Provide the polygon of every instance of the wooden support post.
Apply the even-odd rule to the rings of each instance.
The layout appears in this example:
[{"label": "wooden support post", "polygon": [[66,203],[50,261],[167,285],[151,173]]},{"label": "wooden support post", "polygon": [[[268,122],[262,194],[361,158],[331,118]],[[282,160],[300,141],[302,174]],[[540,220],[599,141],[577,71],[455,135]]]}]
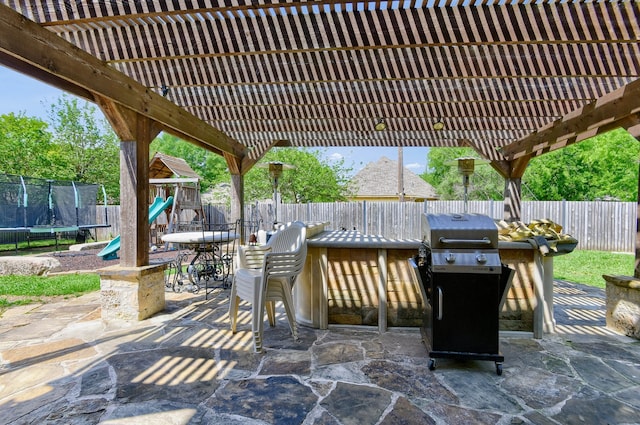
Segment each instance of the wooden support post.
[{"label": "wooden support post", "polygon": [[516,221],[521,219],[521,178],[505,178],[504,215],[504,219],[509,222]]},{"label": "wooden support post", "polygon": [[121,141],[120,146],[120,213],[121,231],[120,264],[124,267],[138,267],[148,265],[149,257],[149,203],[149,145],[161,129],[150,119],[129,109],[123,107],[105,98],[96,97],[96,102],[101,108]]},{"label": "wooden support post", "polygon": [[[638,192],[637,207],[636,229],[635,248],[635,258],[634,277],[640,279],[640,192]],[[640,191],[640,178],[639,176],[638,184],[638,188]]]},{"label": "wooden support post", "polygon": [[244,176],[237,174],[231,174],[231,220],[240,220],[241,224],[241,229],[239,229],[241,233],[241,239],[244,243],[246,239],[244,233],[246,232],[243,224],[245,220],[244,209],[244,203],[243,199],[244,195]]},{"label": "wooden support post", "polygon": [[242,163],[238,158],[231,155],[225,154],[224,156],[228,166],[231,176],[231,216],[229,221],[240,220],[240,230],[242,244],[247,240],[245,233],[244,220],[245,222],[244,211],[244,178],[242,174]]},{"label": "wooden support post", "polygon": [[125,267],[135,267],[147,265],[149,257],[148,206],[148,188],[149,152],[148,143],[133,141],[121,141],[120,166],[120,199],[121,247],[120,264]]},{"label": "wooden support post", "polygon": [[378,301],[379,305],[378,316],[378,327],[379,333],[383,333],[387,332],[388,322],[387,314],[388,310],[387,298],[388,278],[387,249],[377,249],[377,263],[379,275],[378,278]]},{"label": "wooden support post", "polygon": [[527,155],[507,162],[508,175],[505,178],[505,190],[504,219],[507,221],[514,221],[521,220],[522,211],[521,210],[522,201],[521,192],[521,185],[522,177],[530,161],[531,157]]}]

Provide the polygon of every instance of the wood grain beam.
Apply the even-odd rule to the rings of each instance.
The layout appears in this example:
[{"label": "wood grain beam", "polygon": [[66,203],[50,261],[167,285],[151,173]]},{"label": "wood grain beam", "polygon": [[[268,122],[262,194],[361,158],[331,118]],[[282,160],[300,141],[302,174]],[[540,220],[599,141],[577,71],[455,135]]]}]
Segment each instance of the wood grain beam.
[{"label": "wood grain beam", "polygon": [[[505,180],[522,178],[531,158],[531,155],[524,156],[513,160],[508,160],[500,153],[487,144],[479,144],[468,139],[461,139],[458,144],[473,148],[477,152],[483,157],[490,160],[490,164]],[[518,193],[518,200],[520,196]]]},{"label": "wood grain beam", "polygon": [[120,217],[121,229],[121,247],[120,264],[125,267],[140,267],[148,264],[149,256],[149,214],[148,210],[149,200],[149,145],[157,134],[152,121],[143,115],[135,113],[131,114],[127,113],[119,114],[117,121],[125,117],[127,121],[119,121],[124,126],[130,127],[126,129],[120,127],[121,132],[120,136],[133,135],[131,139],[122,139],[120,145],[120,177],[121,199]]},{"label": "wood grain beam", "polygon": [[182,135],[189,141],[196,142],[201,146],[216,152],[226,152],[241,159],[245,153],[244,146],[217,129],[204,122],[153,91],[109,66],[95,57],[85,52],[8,7],[0,4],[0,63],[65,90],[86,94],[88,92],[109,100],[159,123],[168,131]]},{"label": "wood grain beam", "polygon": [[522,156],[510,162],[510,169],[509,178],[516,179],[522,178],[530,161],[531,156]]},{"label": "wood grain beam", "polygon": [[[224,156],[231,175],[231,219],[236,220],[238,219],[244,222],[244,177],[242,171],[242,162],[235,157],[225,154]],[[241,236],[241,240],[244,240],[244,226],[241,226],[240,232]]]},{"label": "wood grain beam", "polygon": [[496,151],[493,147],[487,143],[483,144],[467,139],[462,139],[458,141],[460,146],[467,146],[472,148],[484,158],[489,160],[491,167],[499,173],[505,179],[509,178],[511,169],[510,162],[505,159],[503,155]]},{"label": "wood grain beam", "polygon": [[128,109],[106,98],[97,97],[96,101],[104,113],[120,140],[120,177],[121,199],[120,220],[122,224],[121,241],[121,265],[128,267],[136,267],[148,264],[148,246],[149,242],[148,223],[149,175],[149,145],[158,134],[161,128],[149,118]]},{"label": "wood grain beam", "polygon": [[545,152],[569,145],[616,127],[620,126],[619,122],[630,116],[640,113],[640,78],[568,114],[520,140],[503,147],[500,152],[509,159],[514,159],[524,156],[537,156]]},{"label": "wood grain beam", "polygon": [[637,138],[640,133],[640,112],[629,115],[619,120],[613,121],[608,124],[596,127],[584,132],[565,139],[559,140],[546,148],[535,151],[531,156],[534,157],[539,156],[545,153],[560,149],[565,147],[618,128],[622,128],[628,131],[632,135]]},{"label": "wood grain beam", "polygon": [[238,158],[225,154],[224,157],[226,161],[230,174],[235,175],[240,175],[241,173],[241,165],[242,167],[241,161],[238,160]]},{"label": "wood grain beam", "polygon": [[638,114],[637,114],[633,117],[628,117],[631,119],[635,119],[635,122],[629,122],[629,124],[624,127],[633,137],[640,140],[640,113]]},{"label": "wood grain beam", "polygon": [[129,109],[120,107],[120,106],[109,99],[96,95],[94,98],[96,103],[102,111],[114,131],[120,140],[129,141],[137,140],[136,128],[137,114],[133,111]]},{"label": "wood grain beam", "polygon": [[93,101],[93,96],[91,92],[73,83],[58,77],[28,63],[26,63],[0,50],[0,63],[9,68],[21,73],[37,79],[47,84],[58,88],[64,91],[89,101]]},{"label": "wood grain beam", "polygon": [[272,147],[279,146],[280,140],[273,140],[268,144],[255,146],[250,149],[250,154],[244,157],[241,162],[240,167],[240,173],[244,176]]}]

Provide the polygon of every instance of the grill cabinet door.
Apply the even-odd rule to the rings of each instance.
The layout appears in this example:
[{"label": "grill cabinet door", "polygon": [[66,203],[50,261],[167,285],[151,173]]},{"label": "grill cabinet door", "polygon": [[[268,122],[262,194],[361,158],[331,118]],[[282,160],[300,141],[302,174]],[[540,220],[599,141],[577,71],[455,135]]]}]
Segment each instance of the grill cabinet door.
[{"label": "grill cabinet door", "polygon": [[432,350],[444,352],[477,353],[495,354],[499,352],[498,307],[500,300],[499,275],[489,274],[438,273],[433,273],[432,310]]}]

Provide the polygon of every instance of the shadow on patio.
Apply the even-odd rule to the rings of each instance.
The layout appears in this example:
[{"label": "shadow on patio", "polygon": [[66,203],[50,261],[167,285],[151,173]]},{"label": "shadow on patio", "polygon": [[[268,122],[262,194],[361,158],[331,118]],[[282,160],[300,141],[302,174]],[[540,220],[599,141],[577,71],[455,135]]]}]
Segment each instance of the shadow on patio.
[{"label": "shadow on patio", "polygon": [[248,305],[241,305],[238,334],[230,334],[228,318],[228,291],[218,292],[206,302],[203,295],[167,293],[167,309],[161,314],[125,329],[104,330],[99,315],[99,293],[61,303],[12,309],[0,320],[0,401],[1,423],[88,424],[94,423],[125,424],[340,424],[597,423],[639,423],[640,418],[640,343],[607,330],[604,326],[604,291],[566,282],[556,282],[555,306],[558,333],[540,339],[501,337],[501,348],[505,358],[503,376],[496,376],[493,362],[440,360],[436,372],[427,370],[428,355],[417,328],[395,328],[382,335],[375,328],[333,327],[326,332],[300,326],[300,341],[293,342],[283,311],[279,311],[277,328],[265,327],[265,354],[253,354]]}]

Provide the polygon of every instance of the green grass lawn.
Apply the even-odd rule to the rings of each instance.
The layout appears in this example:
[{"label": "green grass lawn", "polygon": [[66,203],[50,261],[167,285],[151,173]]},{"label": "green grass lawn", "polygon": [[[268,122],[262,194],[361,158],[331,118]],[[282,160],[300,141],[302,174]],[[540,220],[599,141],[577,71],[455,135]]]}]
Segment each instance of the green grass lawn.
[{"label": "green grass lawn", "polygon": [[606,287],[602,274],[613,275],[620,275],[633,276],[635,259],[633,254],[629,253],[617,253],[594,251],[576,250],[574,252],[554,258],[554,278],[557,279],[581,283],[602,288]]},{"label": "green grass lawn", "polygon": [[[55,239],[47,239],[42,239],[18,242],[16,253],[16,246],[14,243],[6,244],[0,244],[0,253],[4,253],[7,255],[31,255],[35,252],[49,252],[54,250],[56,245]],[[58,240],[58,248],[62,250],[75,243],[75,239],[66,239],[62,238]]]},{"label": "green grass lawn", "polygon": [[100,286],[100,280],[98,274],[70,274],[50,276],[0,276],[0,311],[5,308],[15,305],[22,305],[45,301],[44,298],[57,296],[70,297],[80,296],[85,293],[99,290]]}]

